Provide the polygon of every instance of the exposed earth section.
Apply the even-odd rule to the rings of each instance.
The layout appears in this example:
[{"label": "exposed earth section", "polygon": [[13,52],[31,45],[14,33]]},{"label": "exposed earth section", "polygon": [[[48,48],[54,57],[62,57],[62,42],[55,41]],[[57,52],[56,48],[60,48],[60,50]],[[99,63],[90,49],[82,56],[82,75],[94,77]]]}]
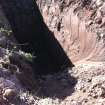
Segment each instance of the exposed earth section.
[{"label": "exposed earth section", "polygon": [[[55,36],[58,40],[71,60],[75,63],[78,61],[84,60],[85,61],[93,61],[97,62],[104,61],[105,57],[104,38],[104,28],[102,24],[104,24],[104,15],[103,11],[105,11],[101,8],[104,8],[104,2],[100,0],[96,1],[88,0],[90,1],[84,0],[74,0],[76,1],[68,0],[58,1],[54,1],[48,0],[50,1],[44,1],[42,2],[38,1],[38,3],[45,21],[49,28],[54,32]],[[98,3],[103,2],[99,5]],[[101,29],[99,28],[102,27]]]},{"label": "exposed earth section", "polygon": [[58,41],[67,54],[69,58],[76,66],[72,68],[67,68],[69,69],[58,73],[46,75],[42,75],[41,77],[36,77],[33,73],[32,61],[35,56],[29,53],[24,52],[20,50],[20,46],[14,37],[11,27],[0,7],[0,105],[105,105],[105,47],[105,0],[42,0],[36,0],[42,15],[43,15],[44,21],[47,25],[49,29],[53,32],[55,37]]}]

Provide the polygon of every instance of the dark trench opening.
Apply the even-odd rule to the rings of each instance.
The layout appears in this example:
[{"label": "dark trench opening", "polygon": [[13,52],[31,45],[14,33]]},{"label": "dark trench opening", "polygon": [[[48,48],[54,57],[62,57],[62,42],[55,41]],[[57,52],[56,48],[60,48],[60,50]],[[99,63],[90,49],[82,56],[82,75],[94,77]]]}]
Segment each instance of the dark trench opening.
[{"label": "dark trench opening", "polygon": [[11,26],[11,28],[17,41],[20,43],[18,44],[23,44],[23,46],[21,46],[21,49],[26,52],[33,53],[34,53],[35,57],[34,62],[35,74],[40,74],[38,75],[53,73],[60,72],[58,71],[64,70],[69,67],[73,67],[74,66],[70,60],[67,56],[65,52],[53,34],[48,28],[44,22],[43,18],[40,12],[36,3],[32,0],[0,0],[0,4]]}]

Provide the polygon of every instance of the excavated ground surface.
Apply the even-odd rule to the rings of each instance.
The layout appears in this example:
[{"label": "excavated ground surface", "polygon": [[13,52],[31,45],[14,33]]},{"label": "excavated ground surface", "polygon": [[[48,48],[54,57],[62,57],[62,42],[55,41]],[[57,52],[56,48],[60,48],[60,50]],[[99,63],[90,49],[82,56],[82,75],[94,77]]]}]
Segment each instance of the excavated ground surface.
[{"label": "excavated ground surface", "polygon": [[68,56],[72,61],[75,65],[75,66],[71,72],[70,70],[70,74],[74,77],[77,78],[77,83],[74,87],[74,92],[60,103],[58,104],[63,105],[103,105],[105,104],[104,89],[104,84],[105,62],[105,49],[104,45],[105,41],[104,42],[105,20],[105,11],[104,13],[105,5],[105,1],[103,0],[75,0],[51,1],[52,0],[42,2],[38,0],[37,1],[45,21],[49,28],[53,31],[56,38],[57,38],[61,45],[64,49]]},{"label": "excavated ground surface", "polygon": [[[105,55],[104,50],[105,52],[104,42],[105,20],[105,0],[42,0],[37,0],[40,9],[45,21],[49,28],[54,34],[62,46],[69,57],[76,66],[71,70],[71,69],[67,72],[58,73],[51,75],[43,76],[37,80],[34,79],[32,73],[32,68],[29,62],[29,57],[27,61],[25,52],[20,52],[16,49],[13,49],[16,42],[13,38],[5,36],[11,34],[11,30],[6,27],[8,22],[4,20],[4,15],[0,11],[0,46],[1,44],[0,53],[0,105],[12,105],[10,104],[19,105],[105,105],[105,64],[104,59],[105,61]],[[26,88],[34,90],[30,93]]]},{"label": "excavated ground surface", "polygon": [[[99,9],[104,7],[104,3],[99,5],[98,3],[97,5],[98,0],[97,2],[90,0],[89,1],[85,0],[81,1],[82,0],[76,0],[74,1],[70,0],[56,1],[54,2],[53,0],[52,2],[49,0],[49,3],[47,0],[44,5],[44,2],[40,2],[38,3],[42,5],[38,5],[43,9],[41,11],[43,15],[45,21],[50,29],[51,30],[54,32],[55,36],[58,40],[71,60],[75,63],[78,61],[84,60],[85,61],[96,61],[94,62],[104,61],[105,57],[104,41],[103,36],[104,38],[104,33],[102,33],[104,29],[101,28],[101,31],[102,32],[98,31],[99,29],[97,29],[99,26],[102,27],[104,23],[103,15],[105,14],[102,13],[102,9]],[[100,16],[96,16],[99,15],[100,13]],[[100,6],[97,6],[98,5]]]}]

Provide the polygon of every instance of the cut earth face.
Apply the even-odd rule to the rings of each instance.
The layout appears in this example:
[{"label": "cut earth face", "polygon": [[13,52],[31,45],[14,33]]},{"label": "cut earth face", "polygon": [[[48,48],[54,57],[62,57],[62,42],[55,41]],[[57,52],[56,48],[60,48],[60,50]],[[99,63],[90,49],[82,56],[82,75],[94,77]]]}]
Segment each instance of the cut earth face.
[{"label": "cut earth face", "polygon": [[59,71],[64,70],[69,67],[72,67],[73,65],[71,61],[69,59],[61,46],[54,36],[53,34],[48,28],[44,22],[41,14],[36,3],[32,0],[27,0],[23,1],[15,0],[10,2],[9,0],[1,0],[0,3],[3,11],[7,19],[8,20],[15,37],[19,43],[20,44],[24,44],[21,47],[23,51],[31,53],[34,53],[36,57],[34,60],[35,74],[42,74],[55,73]]}]

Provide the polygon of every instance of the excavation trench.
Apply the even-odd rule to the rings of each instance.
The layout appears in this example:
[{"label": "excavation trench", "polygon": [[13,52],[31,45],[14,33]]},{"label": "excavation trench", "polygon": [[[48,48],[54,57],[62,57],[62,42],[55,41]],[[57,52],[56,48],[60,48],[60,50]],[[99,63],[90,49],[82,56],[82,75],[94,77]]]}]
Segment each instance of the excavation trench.
[{"label": "excavation trench", "polygon": [[[7,19],[15,37],[20,44],[28,43],[28,45],[27,46],[23,46],[22,49],[23,50],[27,52],[33,52],[35,53],[37,57],[34,61],[35,69],[38,74],[44,74],[57,72],[63,70],[68,67],[72,67],[73,65],[82,62],[83,63],[87,61],[100,62],[105,60],[105,57],[104,38],[99,38],[97,34],[87,31],[85,24],[85,21],[81,21],[76,14],[75,15],[72,8],[70,8],[63,12],[61,12],[59,7],[56,3],[52,6],[44,6],[40,14],[40,12],[35,2],[28,0],[27,1],[27,3],[23,1],[24,2],[19,2],[16,0],[13,2],[8,2],[4,0],[0,1],[2,11],[1,15],[5,14],[4,15]],[[24,5],[24,8],[21,7]]]},{"label": "excavation trench", "polygon": [[[60,31],[55,28],[53,30],[55,34],[55,36],[60,43],[61,45],[64,49],[68,56],[74,64],[81,63],[83,63],[87,61],[91,62],[101,62],[105,60],[105,51],[104,42],[104,38],[102,37],[98,38],[100,37],[95,33],[87,31],[85,23],[85,21],[81,21],[75,13],[74,15],[74,10],[73,8],[69,8],[68,11],[62,13],[58,12],[59,10],[59,8],[56,4],[55,8],[55,10],[53,6],[53,9],[51,8],[48,9],[46,5],[42,13],[45,21],[52,30],[52,28],[53,27],[49,26],[49,21],[48,17],[51,18],[51,13],[53,14],[52,16],[56,17],[56,13],[61,14],[62,20],[61,22],[62,26],[60,30]],[[53,20],[52,23],[53,24],[54,24]],[[60,16],[59,14],[58,18]],[[63,13],[63,18],[62,16]]]}]

